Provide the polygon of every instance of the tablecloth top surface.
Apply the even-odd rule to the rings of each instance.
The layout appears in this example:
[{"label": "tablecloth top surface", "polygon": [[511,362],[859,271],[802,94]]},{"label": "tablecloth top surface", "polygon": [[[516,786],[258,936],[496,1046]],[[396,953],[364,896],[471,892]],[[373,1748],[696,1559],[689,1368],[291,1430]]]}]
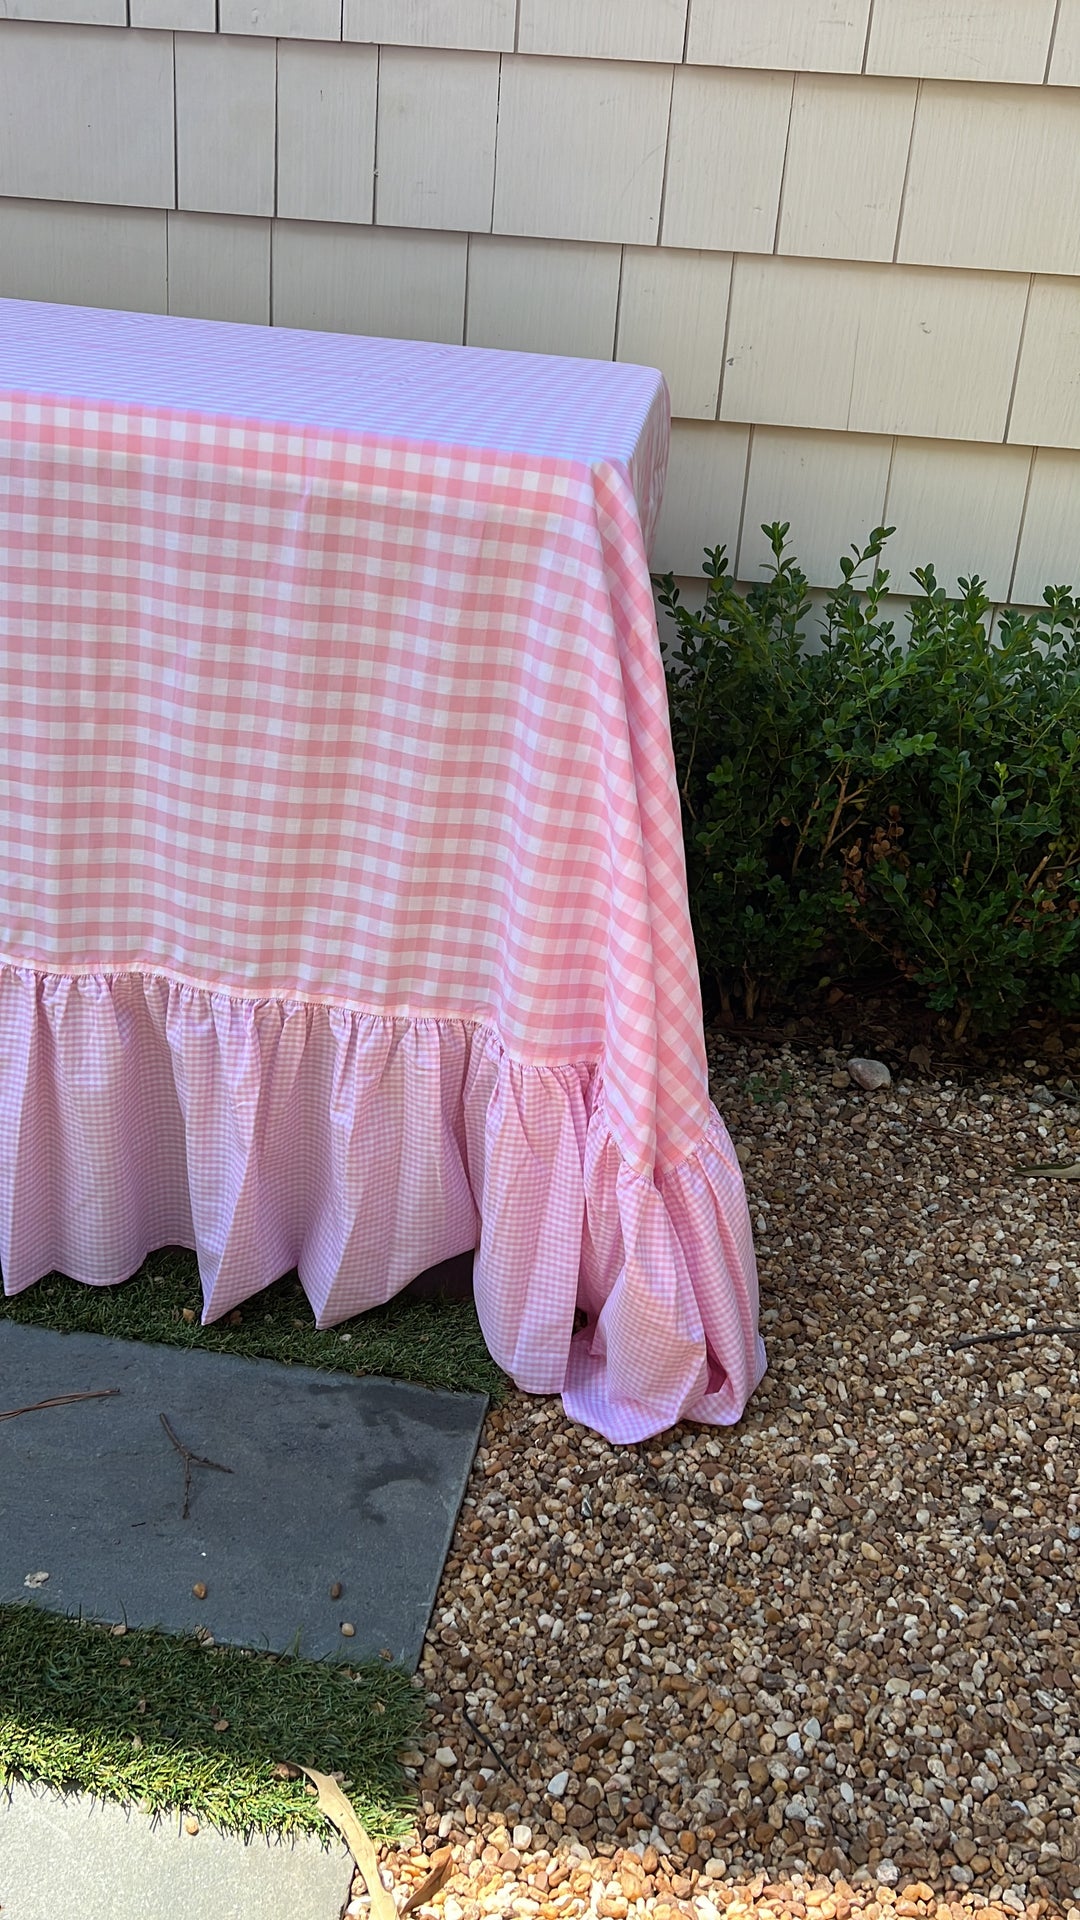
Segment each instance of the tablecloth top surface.
[{"label": "tablecloth top surface", "polygon": [[656,369],[584,359],[59,305],[0,298],[0,389],[205,413],[574,460],[630,460],[664,381]]}]

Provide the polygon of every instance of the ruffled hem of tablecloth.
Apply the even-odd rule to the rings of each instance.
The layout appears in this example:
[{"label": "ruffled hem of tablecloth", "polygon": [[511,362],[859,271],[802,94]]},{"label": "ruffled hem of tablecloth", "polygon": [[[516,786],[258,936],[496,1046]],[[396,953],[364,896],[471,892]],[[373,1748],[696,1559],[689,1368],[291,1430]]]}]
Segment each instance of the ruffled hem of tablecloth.
[{"label": "ruffled hem of tablecloth", "polygon": [[152,1251],[173,1244],[195,1249],[203,1282],[205,1322],[219,1318],[295,1267],[323,1328],[385,1301],[434,1264],[474,1247],[474,1295],[492,1355],[524,1391],[562,1395],[567,1414],[618,1443],[645,1439],[683,1420],[733,1424],[764,1372],[753,1249],[740,1169],[720,1117],[709,1107],[697,1150],[652,1179],[632,1170],[607,1125],[599,1061],[535,1067],[512,1058],[491,1026],[452,1018],[383,1015],[307,1001],[246,997],[139,970],[66,975],[11,964],[0,969],[0,1263],[11,1295],[56,1269],[91,1285],[126,1280]]}]

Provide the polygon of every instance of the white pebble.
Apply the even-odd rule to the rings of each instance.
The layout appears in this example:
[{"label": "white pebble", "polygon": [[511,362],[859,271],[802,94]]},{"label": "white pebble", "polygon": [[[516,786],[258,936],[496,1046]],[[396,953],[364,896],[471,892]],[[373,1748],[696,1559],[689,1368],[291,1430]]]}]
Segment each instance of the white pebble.
[{"label": "white pebble", "polygon": [[564,1769],[555,1774],[548,1783],[547,1791],[552,1798],[559,1799],[565,1794],[570,1778],[569,1771]]},{"label": "white pebble", "polygon": [[853,1082],[864,1090],[875,1091],[891,1085],[892,1078],[889,1068],[882,1062],[874,1059],[855,1057],[847,1061],[847,1070]]}]

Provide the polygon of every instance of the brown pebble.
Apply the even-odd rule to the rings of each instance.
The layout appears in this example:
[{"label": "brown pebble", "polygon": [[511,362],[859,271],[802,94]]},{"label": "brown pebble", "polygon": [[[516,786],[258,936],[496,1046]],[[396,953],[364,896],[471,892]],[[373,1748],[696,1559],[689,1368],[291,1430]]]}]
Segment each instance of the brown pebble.
[{"label": "brown pebble", "polygon": [[331,1599],[336,1600],[340,1598],[343,1591],[342,1584],[337,1581],[331,1584],[329,1591]]},{"label": "brown pebble", "polygon": [[200,1829],[198,1820],[193,1817],[187,1817],[184,1822],[184,1829],[187,1834],[193,1836],[197,1835]]},{"label": "brown pebble", "polygon": [[350,1622],[343,1622],[340,1627],[340,1631],[343,1637],[350,1638],[355,1635],[355,1626]]},{"label": "brown pebble", "polygon": [[206,1599],[207,1593],[207,1586],[201,1581],[194,1584],[191,1591],[194,1597],[200,1600]]}]

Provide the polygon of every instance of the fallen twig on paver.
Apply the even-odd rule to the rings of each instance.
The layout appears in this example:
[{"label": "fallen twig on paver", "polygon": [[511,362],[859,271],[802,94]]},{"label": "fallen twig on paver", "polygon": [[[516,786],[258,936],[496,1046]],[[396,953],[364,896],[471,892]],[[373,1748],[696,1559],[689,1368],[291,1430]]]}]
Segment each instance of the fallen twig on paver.
[{"label": "fallen twig on paver", "polygon": [[343,1837],[368,1888],[371,1920],[398,1920],[397,1905],[383,1885],[373,1844],[348,1799],[332,1777],[296,1762],[301,1772],[316,1786],[318,1806]]},{"label": "fallen twig on paver", "polygon": [[189,1515],[189,1506],[191,1486],[191,1469],[193,1465],[230,1474],[232,1469],[214,1461],[194,1454],[180,1441],[171,1427],[165,1415],[161,1413],[159,1417],[170,1440],[183,1459],[185,1476],[184,1489],[184,1499],[181,1518],[186,1519]]},{"label": "fallen twig on paver", "polygon": [[0,1412],[0,1420],[17,1417],[30,1412],[102,1397],[111,1397],[119,1394],[120,1390],[115,1389],[96,1390],[56,1396],[19,1408]]},{"label": "fallen twig on paver", "polygon": [[963,1337],[947,1344],[948,1350],[953,1351],[979,1344],[1014,1340],[1040,1336],[1074,1336],[1080,1339],[1080,1325],[1070,1326],[1031,1327],[999,1331]]}]

